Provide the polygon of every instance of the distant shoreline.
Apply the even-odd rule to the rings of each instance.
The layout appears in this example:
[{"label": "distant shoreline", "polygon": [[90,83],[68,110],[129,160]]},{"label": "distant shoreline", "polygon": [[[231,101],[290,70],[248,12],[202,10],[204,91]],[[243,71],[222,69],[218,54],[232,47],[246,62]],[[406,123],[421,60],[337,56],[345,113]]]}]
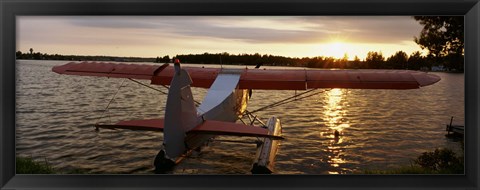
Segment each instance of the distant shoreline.
[{"label": "distant shoreline", "polygon": [[[120,62],[134,62],[165,63],[170,63],[177,58],[186,63],[207,65],[211,64],[226,65],[251,65],[298,67],[330,69],[374,69],[417,70],[433,72],[440,72],[463,73],[463,69],[448,68],[443,65],[438,65],[432,60],[419,55],[413,55],[409,57],[403,53],[385,59],[380,53],[373,52],[371,56],[361,61],[357,56],[354,60],[349,60],[345,57],[339,59],[331,57],[305,57],[301,58],[295,57],[288,57],[272,55],[261,55],[257,53],[253,54],[238,54],[220,53],[214,54],[210,53],[196,54],[177,55],[171,58],[167,54],[166,56],[153,58],[135,57],[101,56],[65,55],[53,54],[49,54],[37,52],[23,53],[17,50],[16,55],[16,59],[21,60],[40,60],[63,61],[97,61]],[[453,64],[444,63],[450,65],[457,65]]]}]

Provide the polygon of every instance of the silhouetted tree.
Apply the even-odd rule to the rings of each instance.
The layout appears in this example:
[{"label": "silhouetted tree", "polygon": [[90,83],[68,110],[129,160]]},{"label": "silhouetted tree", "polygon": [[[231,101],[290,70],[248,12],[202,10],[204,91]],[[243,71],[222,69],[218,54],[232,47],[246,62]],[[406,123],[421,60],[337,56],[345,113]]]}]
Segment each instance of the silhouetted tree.
[{"label": "silhouetted tree", "polygon": [[352,64],[351,68],[356,69],[362,68],[361,67],[361,61],[358,56],[355,56],[353,62],[352,60]]},{"label": "silhouetted tree", "polygon": [[425,59],[421,54],[421,52],[417,51],[411,54],[407,61],[407,68],[413,70],[419,70],[423,67],[427,67],[429,68]]},{"label": "silhouetted tree", "polygon": [[366,68],[371,69],[378,69],[382,67],[385,59],[382,54],[380,51],[380,53],[376,52],[368,52],[365,60],[365,64]]},{"label": "silhouetted tree", "polygon": [[447,54],[449,55],[445,56],[443,60],[444,60],[443,65],[449,70],[464,71],[464,57],[463,55],[455,54]]},{"label": "silhouetted tree", "polygon": [[452,69],[459,69],[463,70],[464,39],[464,16],[415,16],[414,19],[420,22],[420,24],[424,26],[419,37],[415,37],[414,41],[423,49],[429,49],[429,57],[432,57],[434,62],[441,63],[444,61],[449,61],[445,66],[446,66]]},{"label": "silhouetted tree", "polygon": [[170,61],[170,57],[167,55],[162,58],[162,62],[167,63],[171,62]]},{"label": "silhouetted tree", "polygon": [[42,54],[39,52],[33,54],[33,59],[38,60],[42,59]]},{"label": "silhouetted tree", "polygon": [[22,57],[22,52],[21,51],[17,51],[16,54],[16,59],[21,59]]},{"label": "silhouetted tree", "polygon": [[408,56],[405,52],[401,51],[399,51],[387,59],[386,63],[386,67],[389,69],[406,69],[407,67]]},{"label": "silhouetted tree", "polygon": [[346,52],[343,57],[344,58],[342,58],[338,60],[337,59],[337,63],[335,67],[338,68],[346,68],[348,61],[348,55]]}]

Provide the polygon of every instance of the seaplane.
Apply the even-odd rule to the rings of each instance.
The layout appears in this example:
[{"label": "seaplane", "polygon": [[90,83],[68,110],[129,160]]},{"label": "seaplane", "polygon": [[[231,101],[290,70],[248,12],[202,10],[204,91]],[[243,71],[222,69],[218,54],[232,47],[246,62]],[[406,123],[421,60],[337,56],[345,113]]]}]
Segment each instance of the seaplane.
[{"label": "seaplane", "polygon": [[[252,90],[301,90],[342,88],[357,89],[414,89],[434,84],[440,80],[438,76],[425,72],[406,70],[335,70],[305,69],[281,69],[253,68],[212,68],[188,66],[181,66],[180,61],[176,58],[173,63],[157,64],[136,64],[101,62],[71,62],[53,67],[52,71],[59,74],[102,77],[123,78],[134,80],[149,80],[151,85],[161,85],[168,88],[164,117],[160,118],[120,121],[114,124],[95,124],[96,128],[131,130],[157,131],[164,132],[162,146],[154,159],[155,173],[164,173],[173,169],[177,164],[194,150],[198,150],[218,135],[250,137],[257,137],[257,151],[250,171],[254,174],[269,174],[274,172],[274,161],[282,136],[282,126],[279,118],[273,116],[268,119],[266,123],[262,122],[258,125],[251,123],[237,123],[243,116],[250,114],[247,110],[247,104],[252,94]],[[196,107],[192,92],[191,87],[207,88],[208,90],[202,102]]]}]

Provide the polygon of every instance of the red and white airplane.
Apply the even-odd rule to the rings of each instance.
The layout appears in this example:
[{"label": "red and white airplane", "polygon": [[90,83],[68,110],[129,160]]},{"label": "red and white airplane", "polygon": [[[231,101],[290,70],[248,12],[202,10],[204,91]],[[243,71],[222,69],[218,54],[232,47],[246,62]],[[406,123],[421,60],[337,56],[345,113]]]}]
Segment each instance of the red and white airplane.
[{"label": "red and white airplane", "polygon": [[[96,127],[113,129],[115,128],[137,130],[160,131],[164,132],[163,146],[155,158],[154,164],[156,173],[170,170],[186,156],[191,151],[200,147],[217,135],[250,136],[262,139],[258,144],[257,154],[252,169],[252,173],[271,173],[273,169],[273,164],[278,146],[278,141],[282,139],[280,119],[274,117],[270,118],[265,126],[257,126],[234,123],[246,114],[247,103],[251,95],[251,89],[276,90],[302,90],[324,88],[381,89],[414,89],[433,84],[441,80],[438,76],[424,72],[404,70],[354,70],[276,69],[239,69],[188,67],[181,68],[179,60],[177,58],[174,64],[152,65],[92,62],[69,63],[51,68],[55,72],[61,74],[150,80],[152,85],[169,85],[164,118],[121,121],[112,125],[97,125]],[[190,87],[210,88],[200,106],[196,107]]]}]

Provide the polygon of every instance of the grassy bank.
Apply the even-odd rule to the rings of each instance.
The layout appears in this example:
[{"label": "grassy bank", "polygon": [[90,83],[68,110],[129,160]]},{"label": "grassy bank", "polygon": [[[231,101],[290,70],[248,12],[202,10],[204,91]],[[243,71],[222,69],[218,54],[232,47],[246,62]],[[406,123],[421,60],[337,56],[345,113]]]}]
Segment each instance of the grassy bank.
[{"label": "grassy bank", "polygon": [[41,162],[35,161],[31,158],[16,157],[16,173],[19,174],[52,174],[56,173],[52,166],[51,167],[45,159],[45,162]]},{"label": "grassy bank", "polygon": [[386,170],[366,170],[362,173],[367,174],[464,174],[464,155],[458,156],[451,150],[449,149],[436,149],[431,152],[424,152],[414,160],[410,166],[406,166],[400,167],[396,169]]},{"label": "grassy bank", "polygon": [[43,161],[36,161],[31,158],[20,157],[16,157],[16,174],[88,174],[88,172],[80,169],[75,169],[68,171],[59,171],[54,168],[49,164],[47,160]]}]

